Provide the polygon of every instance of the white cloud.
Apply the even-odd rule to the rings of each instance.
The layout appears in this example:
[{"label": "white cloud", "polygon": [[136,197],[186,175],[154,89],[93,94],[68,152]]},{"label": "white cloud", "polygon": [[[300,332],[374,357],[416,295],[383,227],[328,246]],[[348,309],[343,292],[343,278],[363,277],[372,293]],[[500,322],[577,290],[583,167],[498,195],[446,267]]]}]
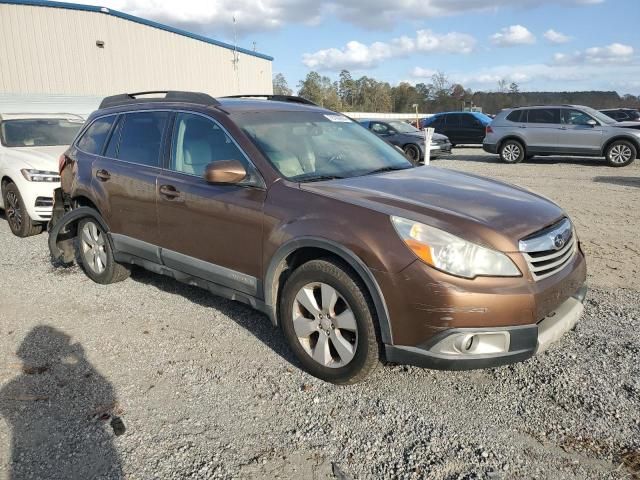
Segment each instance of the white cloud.
[{"label": "white cloud", "polygon": [[416,67],[412,70],[411,75],[413,78],[424,79],[430,79],[433,75],[437,73],[437,71],[432,69],[428,69],[420,67]]},{"label": "white cloud", "polygon": [[594,47],[568,54],[558,53],[554,55],[554,63],[561,64],[577,65],[582,64],[614,64],[629,63],[633,61],[634,57],[634,49],[632,46],[619,43],[613,43],[609,45],[601,47]]},{"label": "white cloud", "polygon": [[376,42],[366,45],[357,41],[351,41],[341,48],[332,48],[320,50],[313,53],[304,53],[302,62],[309,68],[321,70],[361,69],[373,68],[383,61],[393,58],[403,57],[415,53],[458,53],[463,54],[470,53],[474,49],[476,42],[475,38],[467,34],[452,32],[445,34],[438,34],[428,30],[417,30],[415,37],[404,36],[393,39],[389,42]]},{"label": "white cloud", "polygon": [[234,15],[239,34],[276,29],[292,23],[317,24],[328,18],[338,18],[351,24],[371,28],[389,29],[401,22],[476,12],[494,12],[498,9],[531,8],[544,4],[584,5],[598,3],[604,0],[520,0],[516,3],[512,0],[401,0],[395,3],[384,0],[328,0],[324,2],[312,0],[182,0],[178,3],[161,0],[83,0],[84,3],[108,7],[146,18],[219,37],[221,33],[228,35],[232,32]]},{"label": "white cloud", "polygon": [[569,42],[572,38],[562,33],[556,31],[551,28],[544,33],[544,37],[550,42],[556,44],[561,44]]},{"label": "white cloud", "polygon": [[502,47],[526,44],[533,44],[536,40],[535,36],[525,27],[521,25],[513,25],[501,29],[501,31],[491,36],[492,43]]}]

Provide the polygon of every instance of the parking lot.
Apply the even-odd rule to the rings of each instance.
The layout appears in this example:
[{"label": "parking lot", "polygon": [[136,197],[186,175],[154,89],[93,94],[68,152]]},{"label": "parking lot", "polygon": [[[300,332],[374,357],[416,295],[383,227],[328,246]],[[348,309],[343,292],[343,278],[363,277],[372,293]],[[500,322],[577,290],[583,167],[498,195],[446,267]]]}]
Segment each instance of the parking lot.
[{"label": "parking lot", "polygon": [[[45,471],[48,478],[67,478],[80,451],[91,450],[96,462],[110,462],[113,478],[153,479],[188,478],[486,478],[629,478],[640,471],[640,161],[621,169],[609,168],[602,160],[544,157],[515,165],[504,165],[478,148],[457,148],[451,157],[432,161],[431,165],[484,175],[531,189],[559,203],[573,219],[588,259],[590,291],[584,316],[578,326],[545,353],[520,365],[466,372],[445,372],[390,365],[380,367],[366,382],[346,388],[321,382],[300,369],[279,331],[272,328],[267,318],[243,305],[138,269],[124,282],[108,286],[94,284],[77,267],[55,268],[50,264],[45,235],[21,239],[13,236],[2,215],[0,226],[0,479],[38,477]],[[25,446],[30,455],[11,465],[11,449],[14,444]],[[91,464],[83,466],[91,479]]]}]

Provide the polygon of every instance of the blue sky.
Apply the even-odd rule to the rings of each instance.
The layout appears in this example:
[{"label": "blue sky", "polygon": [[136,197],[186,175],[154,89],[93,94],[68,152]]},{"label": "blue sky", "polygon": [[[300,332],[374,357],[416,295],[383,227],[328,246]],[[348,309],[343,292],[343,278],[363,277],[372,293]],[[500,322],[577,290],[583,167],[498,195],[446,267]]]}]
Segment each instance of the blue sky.
[{"label": "blue sky", "polygon": [[282,72],[292,88],[312,69],[336,79],[342,67],[349,69],[355,77],[366,75],[395,84],[401,81],[428,83],[433,71],[444,71],[451,79],[475,90],[496,90],[498,80],[516,81],[522,90],[613,90],[640,95],[640,0],[397,0],[393,2],[380,0],[333,0],[322,2],[312,0],[182,0],[178,11],[176,3],[157,0],[108,0],[96,3],[207,35],[220,40],[233,42],[233,20],[235,16],[239,45],[249,49],[256,42],[258,51],[274,56],[273,72]]}]

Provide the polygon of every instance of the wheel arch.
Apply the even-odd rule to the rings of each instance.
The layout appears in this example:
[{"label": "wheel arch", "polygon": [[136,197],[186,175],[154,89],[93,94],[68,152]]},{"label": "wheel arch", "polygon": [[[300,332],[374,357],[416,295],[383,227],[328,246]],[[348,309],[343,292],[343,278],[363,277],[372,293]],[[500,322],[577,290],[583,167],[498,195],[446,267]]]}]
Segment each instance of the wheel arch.
[{"label": "wheel arch", "polygon": [[614,142],[622,140],[628,141],[634,145],[636,149],[636,155],[640,154],[640,141],[636,138],[626,135],[618,135],[608,140],[604,145],[601,152],[604,157],[608,149]]},{"label": "wheel arch", "polygon": [[[108,226],[97,209],[87,206],[81,206],[68,212],[60,218],[56,224],[52,226],[49,232],[48,245],[53,261],[58,261],[65,256],[66,253],[62,244],[64,242],[69,240],[69,232],[71,232],[71,239],[77,235],[77,225],[82,219],[91,218],[97,222],[107,234],[107,238],[113,250],[113,245]],[[63,232],[63,238],[60,244],[59,237]]]},{"label": "wheel arch", "polygon": [[506,136],[499,140],[497,144],[497,150],[499,154],[501,148],[504,143],[510,140],[514,140],[519,142],[523,147],[525,151],[525,156],[527,153],[528,147],[526,143],[523,138],[517,135],[511,134],[507,136]]},{"label": "wheel arch", "polygon": [[364,284],[373,302],[375,312],[383,343],[392,345],[392,335],[388,310],[381,290],[373,274],[363,261],[352,251],[341,245],[326,239],[311,237],[305,237],[292,240],[280,247],[272,258],[265,275],[263,284],[264,294],[264,299],[269,311],[269,315],[274,326],[278,326],[278,304],[283,284],[293,270],[298,266],[310,260],[330,256],[342,261],[348,265]]}]

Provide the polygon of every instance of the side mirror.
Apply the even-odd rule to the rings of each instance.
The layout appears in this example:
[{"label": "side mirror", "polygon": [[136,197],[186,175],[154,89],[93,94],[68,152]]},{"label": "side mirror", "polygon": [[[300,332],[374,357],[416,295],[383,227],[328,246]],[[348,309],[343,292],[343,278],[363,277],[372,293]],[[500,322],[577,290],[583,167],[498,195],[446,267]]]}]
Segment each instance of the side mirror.
[{"label": "side mirror", "polygon": [[247,172],[242,163],[237,160],[220,160],[207,165],[204,172],[204,178],[208,183],[221,184],[235,184],[240,182],[247,177]]},{"label": "side mirror", "polygon": [[591,119],[589,119],[588,121],[587,119],[586,125],[593,127],[597,126],[598,124],[595,120]]}]

